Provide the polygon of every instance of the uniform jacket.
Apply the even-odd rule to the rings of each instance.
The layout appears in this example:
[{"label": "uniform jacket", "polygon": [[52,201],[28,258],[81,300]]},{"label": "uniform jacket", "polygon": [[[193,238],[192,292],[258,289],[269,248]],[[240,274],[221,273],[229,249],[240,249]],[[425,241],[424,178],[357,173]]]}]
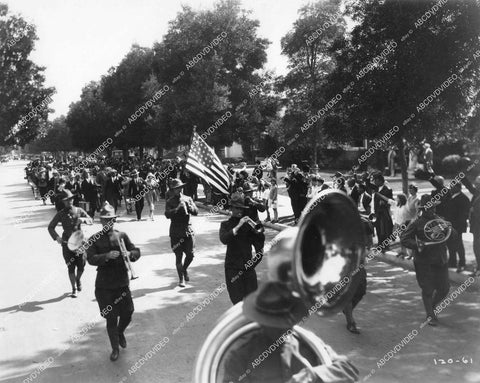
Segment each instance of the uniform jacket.
[{"label": "uniform jacket", "polygon": [[436,215],[429,215],[429,217],[422,215],[411,222],[403,233],[402,233],[400,238],[401,244],[407,248],[413,249],[414,253],[414,261],[418,263],[439,265],[443,265],[447,263],[447,249],[446,242],[440,244],[425,246],[421,252],[418,250],[416,238],[417,238],[423,241],[430,242],[431,240],[426,237],[424,231],[424,227],[427,222],[433,219],[439,219],[440,217]]},{"label": "uniform jacket", "polygon": [[[256,234],[246,223],[238,230],[237,235],[233,235],[233,228],[236,227],[240,219],[241,218],[231,217],[230,219],[221,223],[219,234],[221,242],[227,246],[225,262],[225,268],[240,270],[244,270],[249,268],[248,263],[252,258],[252,245],[264,234]],[[261,258],[257,257],[257,259],[253,266],[254,267],[260,262]]]},{"label": "uniform jacket", "polygon": [[124,260],[120,256],[115,259],[106,259],[107,253],[113,250],[120,251],[118,239],[123,239],[127,250],[131,252],[130,257],[130,261],[134,262],[140,258],[140,250],[133,245],[126,233],[115,230],[109,232],[101,231],[92,236],[92,242],[87,249],[87,259],[89,264],[97,266],[97,275],[95,284],[96,288],[113,289],[129,285],[129,278],[127,268]]},{"label": "uniform jacket", "polygon": [[[190,215],[198,215],[198,210],[192,198],[181,194],[179,198],[174,196],[167,199],[165,210],[165,215],[167,219],[171,219],[171,222],[169,232],[170,237],[177,238],[181,238],[191,236],[193,235],[193,231],[190,222]],[[180,203],[180,198],[184,201],[187,203],[187,214],[183,208],[178,211],[174,211]]]},{"label": "uniform jacket", "polygon": [[53,240],[57,240],[58,237],[60,237],[57,233],[55,229],[58,223],[61,223],[64,231],[62,237],[63,240],[67,240],[73,232],[80,229],[81,224],[80,217],[89,217],[87,213],[81,208],[72,206],[69,208],[65,208],[58,212],[54,217],[48,226],[48,230]]}]

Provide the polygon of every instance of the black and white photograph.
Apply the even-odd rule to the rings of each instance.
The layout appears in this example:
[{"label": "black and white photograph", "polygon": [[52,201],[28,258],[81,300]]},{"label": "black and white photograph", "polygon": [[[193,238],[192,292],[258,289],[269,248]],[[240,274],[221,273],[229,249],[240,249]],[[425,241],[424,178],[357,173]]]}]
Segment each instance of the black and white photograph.
[{"label": "black and white photograph", "polygon": [[0,365],[1,383],[480,383],[480,0],[0,0]]}]

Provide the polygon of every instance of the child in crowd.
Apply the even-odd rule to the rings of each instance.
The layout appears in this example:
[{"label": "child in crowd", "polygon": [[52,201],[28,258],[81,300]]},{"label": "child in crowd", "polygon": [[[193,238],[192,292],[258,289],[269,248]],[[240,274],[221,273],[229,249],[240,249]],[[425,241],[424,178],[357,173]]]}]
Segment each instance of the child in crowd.
[{"label": "child in crowd", "polygon": [[274,215],[274,219],[270,222],[274,223],[278,222],[278,201],[277,203],[278,197],[278,188],[276,179],[272,178],[271,181],[271,185],[269,193],[267,212],[271,206],[272,210],[273,208]]}]

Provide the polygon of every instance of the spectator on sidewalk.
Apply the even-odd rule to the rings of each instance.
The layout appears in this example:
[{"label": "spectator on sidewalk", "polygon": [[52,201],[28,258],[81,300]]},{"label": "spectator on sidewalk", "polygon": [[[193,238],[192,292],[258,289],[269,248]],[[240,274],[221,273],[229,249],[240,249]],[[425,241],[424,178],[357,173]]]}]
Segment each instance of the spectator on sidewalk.
[{"label": "spectator on sidewalk", "polygon": [[423,146],[424,148],[423,158],[424,160],[424,166],[425,166],[424,170],[429,171],[433,171],[433,152],[431,148],[430,144],[425,142]]},{"label": "spectator on sidewalk", "polygon": [[273,210],[274,214],[274,218],[271,223],[277,223],[278,221],[278,189],[277,182],[275,178],[271,178],[271,185],[269,194],[269,198],[267,210],[271,207]]},{"label": "spectator on sidewalk", "polygon": [[[372,195],[373,201],[373,211],[376,216],[375,226],[379,245],[381,244],[391,236],[393,231],[393,223],[390,212],[390,204],[393,199],[393,194],[392,189],[385,185],[385,179],[381,173],[377,173],[372,176],[372,181],[376,192]],[[388,243],[386,246],[382,246],[382,252],[388,251]]]},{"label": "spectator on sidewalk", "polygon": [[[465,231],[466,233],[467,225],[467,221],[470,209],[470,202],[467,196],[462,191],[462,184],[458,183],[451,187],[451,199],[449,200],[448,213],[448,221],[450,221],[454,230],[452,233],[452,241],[447,242],[447,246],[449,251],[449,267],[456,267],[458,273],[464,270],[466,264],[465,257],[465,250],[462,236]],[[457,252],[459,260],[457,264]]]},{"label": "spectator on sidewalk", "polygon": [[409,194],[407,198],[406,208],[407,212],[406,221],[408,223],[417,217],[419,203],[418,194],[417,196],[418,191],[418,187],[414,184],[410,184],[408,188]]}]

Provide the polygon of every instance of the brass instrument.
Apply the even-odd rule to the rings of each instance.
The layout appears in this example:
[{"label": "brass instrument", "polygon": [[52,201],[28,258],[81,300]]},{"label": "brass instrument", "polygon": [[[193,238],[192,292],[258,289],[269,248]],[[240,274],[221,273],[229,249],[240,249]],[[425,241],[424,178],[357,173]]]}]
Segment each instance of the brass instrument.
[{"label": "brass instrument", "polygon": [[438,245],[446,242],[450,238],[452,231],[452,227],[451,223],[440,218],[434,218],[426,223],[424,226],[424,236],[430,241],[424,241],[420,239],[416,236],[416,241],[419,252],[423,251],[426,246]]},{"label": "brass instrument", "polygon": [[[317,314],[321,316],[329,315],[339,312],[352,298],[357,286],[357,279],[352,277],[358,270],[365,251],[365,236],[357,206],[345,193],[330,188],[319,193],[307,205],[303,212],[298,226],[286,229],[275,237],[267,259],[269,280],[285,283],[295,296],[302,298],[308,308],[315,306]],[[197,383],[213,383],[222,380],[222,361],[231,346],[242,336],[252,331],[258,331],[261,325],[246,318],[242,310],[242,301],[224,314],[207,337],[200,350],[195,364],[193,381]],[[322,364],[331,364],[332,360],[324,343],[315,335],[299,326],[293,326],[293,332],[300,342],[306,343],[315,353]]]},{"label": "brass instrument", "polygon": [[377,219],[377,217],[375,213],[370,213],[372,214],[360,214],[361,218],[362,218],[371,222],[371,223],[375,223]]},{"label": "brass instrument", "polygon": [[117,236],[117,240],[120,248],[122,258],[124,261],[128,271],[130,272],[131,276],[131,280],[137,279],[138,277],[135,273],[130,261],[129,257],[127,254],[127,250],[123,239]]}]

